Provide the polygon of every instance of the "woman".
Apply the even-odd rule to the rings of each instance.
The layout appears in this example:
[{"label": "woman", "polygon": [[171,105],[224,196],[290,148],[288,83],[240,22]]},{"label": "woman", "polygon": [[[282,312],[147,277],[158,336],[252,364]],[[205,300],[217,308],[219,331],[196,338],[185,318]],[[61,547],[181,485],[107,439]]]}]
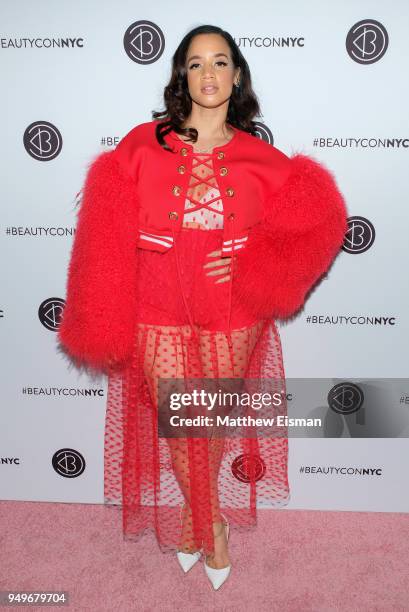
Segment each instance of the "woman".
[{"label": "woman", "polygon": [[[190,428],[170,427],[169,389],[192,390],[202,387],[223,390],[240,381],[253,391],[267,390],[281,394],[279,413],[286,414],[285,381],[280,339],[274,318],[286,319],[299,310],[313,284],[326,272],[340,250],[347,227],[345,205],[332,174],[314,159],[300,154],[290,157],[256,137],[253,118],[261,114],[246,61],[229,33],[208,24],[194,29],[183,38],[174,55],[171,78],[164,91],[165,111],[153,113],[155,120],[135,126],[112,151],[100,153],[88,168],[68,273],[66,304],[58,339],[75,362],[109,374],[105,443],[105,502],[122,504],[124,537],[136,540],[147,530],[153,530],[162,551],[175,551],[185,573],[200,559],[215,590],[227,579],[231,568],[228,546],[229,524],[240,530],[255,527],[257,504],[281,506],[288,500],[287,459],[287,430],[271,428],[263,437],[247,428],[205,425],[196,436]],[[186,416],[209,410],[203,401],[194,409],[179,413]]]}]

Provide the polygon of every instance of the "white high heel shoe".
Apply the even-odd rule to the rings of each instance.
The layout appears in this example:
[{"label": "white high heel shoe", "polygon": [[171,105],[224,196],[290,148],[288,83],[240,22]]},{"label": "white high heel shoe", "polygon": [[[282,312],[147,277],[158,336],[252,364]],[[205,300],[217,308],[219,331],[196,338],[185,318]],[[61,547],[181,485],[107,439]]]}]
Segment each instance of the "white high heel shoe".
[{"label": "white high heel shoe", "polygon": [[[211,567],[207,565],[205,557],[204,564],[205,571],[214,589],[215,590],[219,589],[222,585],[227,579],[230,573],[231,569],[231,564],[223,568],[217,569]],[[229,537],[229,525],[227,519],[221,514],[224,524],[226,528],[226,536],[227,542]]]},{"label": "white high heel shoe", "polygon": [[[187,573],[197,562],[201,556],[201,551],[197,551],[193,553],[186,553],[181,551],[177,551],[176,555],[179,563],[185,573]],[[181,526],[183,525],[183,521],[182,514],[185,503],[181,508],[181,512],[180,516],[181,522]]]}]

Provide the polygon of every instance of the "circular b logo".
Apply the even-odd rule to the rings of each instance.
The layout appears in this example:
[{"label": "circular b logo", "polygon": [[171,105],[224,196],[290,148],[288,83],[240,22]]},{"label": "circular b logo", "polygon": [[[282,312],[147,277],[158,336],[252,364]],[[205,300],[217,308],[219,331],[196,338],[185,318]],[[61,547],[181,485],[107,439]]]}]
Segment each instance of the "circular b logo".
[{"label": "circular b logo", "polygon": [[355,384],[348,382],[343,382],[334,386],[330,391],[327,399],[329,407],[335,412],[340,414],[347,415],[358,411],[361,407],[364,399],[362,390]]},{"label": "circular b logo", "polygon": [[375,239],[375,229],[372,223],[366,218],[359,216],[351,216],[347,220],[348,227],[342,247],[342,250],[351,254],[359,254],[364,252],[371,247]]},{"label": "circular b logo", "polygon": [[84,457],[76,450],[69,448],[64,448],[55,452],[52,458],[52,464],[55,471],[60,475],[67,478],[76,478],[84,472],[86,463]]},{"label": "circular b logo", "polygon": [[62,137],[60,131],[52,124],[46,121],[36,121],[29,125],[24,132],[23,141],[26,150],[34,159],[41,161],[49,161],[55,158],[60,153],[62,146]]},{"label": "circular b logo", "polygon": [[159,26],[152,22],[144,20],[140,20],[130,25],[125,33],[123,42],[125,50],[129,58],[140,64],[149,64],[158,60],[161,56],[165,47],[165,39],[162,31]]},{"label": "circular b logo", "polygon": [[264,477],[266,469],[263,459],[259,456],[253,456],[246,454],[242,454],[234,459],[231,468],[234,477],[238,480],[244,483],[248,483],[251,481],[257,481]]},{"label": "circular b logo", "polygon": [[274,145],[274,141],[272,133],[270,129],[265,124],[258,122],[254,122],[256,126],[256,134],[258,138],[265,141],[270,144]]},{"label": "circular b logo", "polygon": [[348,33],[346,39],[346,48],[349,55],[354,61],[363,64],[371,64],[381,59],[386,52],[388,45],[388,34],[384,26],[378,21],[371,19],[366,19],[360,21],[353,26]]},{"label": "circular b logo", "polygon": [[58,298],[48,298],[41,303],[38,310],[38,316],[42,324],[49,330],[53,331],[57,331],[60,323],[65,303],[64,299]]}]

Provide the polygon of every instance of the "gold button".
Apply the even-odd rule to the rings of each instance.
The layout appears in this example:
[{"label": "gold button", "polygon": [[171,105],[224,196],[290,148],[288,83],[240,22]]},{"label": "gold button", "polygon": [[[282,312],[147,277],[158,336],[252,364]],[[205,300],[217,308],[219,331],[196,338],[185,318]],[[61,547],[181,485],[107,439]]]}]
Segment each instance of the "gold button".
[{"label": "gold button", "polygon": [[178,172],[182,174],[185,172],[186,168],[183,164],[178,167]]},{"label": "gold button", "polygon": [[169,219],[176,219],[174,220],[178,219],[178,213],[176,211],[173,211],[169,212]]},{"label": "gold button", "polygon": [[223,159],[225,156],[225,155],[223,151],[219,151],[217,154],[217,158],[219,159]]},{"label": "gold button", "polygon": [[235,216],[235,215],[234,213],[230,213],[228,217],[229,220],[233,220]]},{"label": "gold button", "polygon": [[230,197],[232,197],[234,195],[234,191],[233,188],[230,188],[226,189],[226,194]]},{"label": "gold button", "polygon": [[219,171],[220,175],[224,176],[227,175],[228,171],[228,170],[225,166],[221,167]]},{"label": "gold button", "polygon": [[187,156],[188,152],[188,149],[186,147],[182,147],[180,151],[181,155],[183,156]]},{"label": "gold button", "polygon": [[176,185],[174,187],[173,185],[172,191],[175,196],[179,196],[181,192],[181,187]]}]

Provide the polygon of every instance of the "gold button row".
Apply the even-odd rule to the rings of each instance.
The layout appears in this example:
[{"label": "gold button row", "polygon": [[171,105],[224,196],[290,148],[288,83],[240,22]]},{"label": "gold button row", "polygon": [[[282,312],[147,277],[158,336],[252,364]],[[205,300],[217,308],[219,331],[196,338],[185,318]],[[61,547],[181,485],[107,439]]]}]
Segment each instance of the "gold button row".
[{"label": "gold button row", "polygon": [[[228,168],[224,166],[219,169],[219,174],[222,176],[226,176],[228,173]],[[184,174],[186,171],[186,166],[182,164],[178,166],[178,171],[180,174]]]},{"label": "gold button row", "polygon": [[[181,194],[182,190],[182,188],[178,185],[174,185],[172,188],[172,192],[175,196],[179,196]],[[231,188],[227,188],[225,192],[227,196],[231,197],[234,196],[234,189],[230,187]]]},{"label": "gold button row", "polygon": [[[182,147],[180,150],[180,154],[183,156],[187,156],[188,154],[188,150],[186,147]],[[219,159],[223,159],[225,157],[225,153],[223,151],[219,151],[217,154],[217,158]]]}]

